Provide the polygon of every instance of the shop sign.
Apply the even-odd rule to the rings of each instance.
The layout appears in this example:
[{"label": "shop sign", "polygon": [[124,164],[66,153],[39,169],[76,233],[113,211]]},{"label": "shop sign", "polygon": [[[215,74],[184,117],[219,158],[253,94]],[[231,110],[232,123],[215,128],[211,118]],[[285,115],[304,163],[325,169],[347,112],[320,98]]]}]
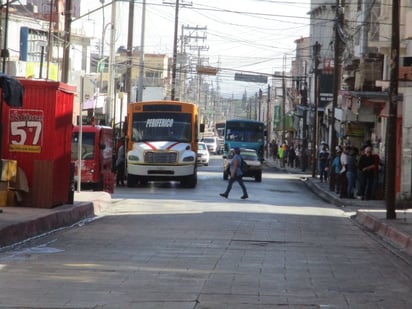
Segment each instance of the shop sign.
[{"label": "shop sign", "polygon": [[365,128],[364,127],[360,125],[348,124],[345,129],[345,134],[346,136],[359,137],[364,137],[365,132]]},{"label": "shop sign", "polygon": [[13,109],[10,109],[10,114],[9,151],[12,152],[40,153],[41,151],[42,142],[44,126],[44,114],[42,110]]}]

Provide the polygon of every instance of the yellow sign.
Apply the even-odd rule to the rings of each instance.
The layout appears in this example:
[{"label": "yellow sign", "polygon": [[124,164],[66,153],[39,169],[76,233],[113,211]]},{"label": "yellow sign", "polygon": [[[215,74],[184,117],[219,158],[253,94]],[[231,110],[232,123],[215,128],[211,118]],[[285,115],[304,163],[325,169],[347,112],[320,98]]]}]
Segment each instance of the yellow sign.
[{"label": "yellow sign", "polygon": [[18,145],[10,144],[9,147],[9,151],[12,152],[19,152],[36,153],[40,153],[41,151],[41,147],[39,146],[20,145]]}]

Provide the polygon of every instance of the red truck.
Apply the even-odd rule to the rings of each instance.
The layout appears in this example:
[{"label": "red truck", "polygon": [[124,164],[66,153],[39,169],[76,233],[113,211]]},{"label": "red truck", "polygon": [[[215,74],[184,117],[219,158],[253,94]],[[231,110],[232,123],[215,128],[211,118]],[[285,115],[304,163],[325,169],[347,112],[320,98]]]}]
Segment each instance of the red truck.
[{"label": "red truck", "polygon": [[[72,140],[72,147],[71,156],[74,163],[74,178],[76,185],[78,181],[79,159],[78,161],[79,155],[81,158],[81,170],[80,181],[82,189],[91,189],[97,191],[104,191],[113,192],[114,181],[113,168],[113,130],[110,126],[90,125],[83,125],[73,127]],[[81,138],[80,137],[80,130],[82,131]]]}]

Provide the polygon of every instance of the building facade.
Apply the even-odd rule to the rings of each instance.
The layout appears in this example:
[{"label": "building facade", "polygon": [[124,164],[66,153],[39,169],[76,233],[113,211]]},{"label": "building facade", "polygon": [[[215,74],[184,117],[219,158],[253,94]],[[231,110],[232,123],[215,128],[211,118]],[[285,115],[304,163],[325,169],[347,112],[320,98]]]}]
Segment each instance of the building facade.
[{"label": "building facade", "polygon": [[[311,117],[306,118],[309,123],[317,126],[317,136],[314,144],[319,145],[320,140],[331,141],[334,134],[340,145],[350,145],[360,149],[367,143],[372,144],[373,150],[381,159],[379,182],[379,197],[384,199],[386,148],[385,150],[389,105],[389,84],[391,65],[391,48],[392,26],[391,14],[392,4],[390,0],[346,2],[340,1],[340,7],[336,7],[337,1],[312,1],[310,15],[311,19],[310,42],[311,47],[310,68],[308,75],[308,110],[316,104],[318,120],[316,124]],[[412,190],[412,156],[410,129],[412,121],[411,103],[412,67],[412,17],[411,2],[402,0],[400,4],[400,28],[399,95],[396,99],[398,108],[396,137],[398,147],[396,151],[396,179],[395,190],[397,194],[397,203],[402,204],[411,200]],[[341,63],[342,69],[336,80],[324,79],[325,75],[334,76],[337,63]],[[337,102],[333,102],[331,94],[334,82],[339,83]],[[341,51],[337,53],[340,58],[335,59],[335,39],[344,43]],[[296,62],[303,61],[298,53]],[[297,40],[297,50],[302,42]],[[316,87],[316,78],[319,82],[319,88]],[[300,109],[305,110],[304,106],[300,103]],[[316,45],[320,45],[320,49],[315,49]]]}]

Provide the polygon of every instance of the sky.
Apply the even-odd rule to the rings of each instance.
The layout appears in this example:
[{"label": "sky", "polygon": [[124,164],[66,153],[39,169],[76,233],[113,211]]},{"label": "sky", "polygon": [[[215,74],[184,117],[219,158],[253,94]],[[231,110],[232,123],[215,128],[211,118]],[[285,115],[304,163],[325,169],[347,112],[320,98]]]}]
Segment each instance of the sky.
[{"label": "sky", "polygon": [[[219,73],[217,77],[206,77],[214,86],[219,85],[220,94],[225,97],[239,97],[246,91],[248,95],[254,94],[260,88],[265,88],[268,84],[249,83],[234,81],[234,73],[261,74],[271,74],[289,70],[291,61],[295,57],[296,40],[309,35],[309,20],[310,0],[196,0],[179,0],[178,37],[182,35],[182,25],[208,29],[198,32],[201,36],[206,35],[206,39],[198,41],[196,45],[206,47],[201,52],[201,58],[208,60],[208,65],[219,68]],[[144,49],[145,53],[156,53],[173,55],[173,50],[175,19],[175,6],[176,0],[146,0],[145,39]],[[117,9],[116,30],[116,47],[123,45],[127,47],[128,17],[129,2],[119,2]],[[105,7],[104,19],[101,9],[87,17],[93,27],[89,27],[96,37],[102,37],[103,22],[106,26],[110,23],[111,5]],[[133,46],[139,46],[141,41],[141,32],[142,0],[135,0]],[[100,0],[88,0],[82,8],[82,14],[102,6]],[[110,40],[110,31],[106,32],[106,43]],[[197,50],[187,51],[197,55]],[[195,45],[196,41],[191,41],[190,45]],[[190,34],[185,30],[185,35]],[[105,4],[111,3],[107,0]]]}]

